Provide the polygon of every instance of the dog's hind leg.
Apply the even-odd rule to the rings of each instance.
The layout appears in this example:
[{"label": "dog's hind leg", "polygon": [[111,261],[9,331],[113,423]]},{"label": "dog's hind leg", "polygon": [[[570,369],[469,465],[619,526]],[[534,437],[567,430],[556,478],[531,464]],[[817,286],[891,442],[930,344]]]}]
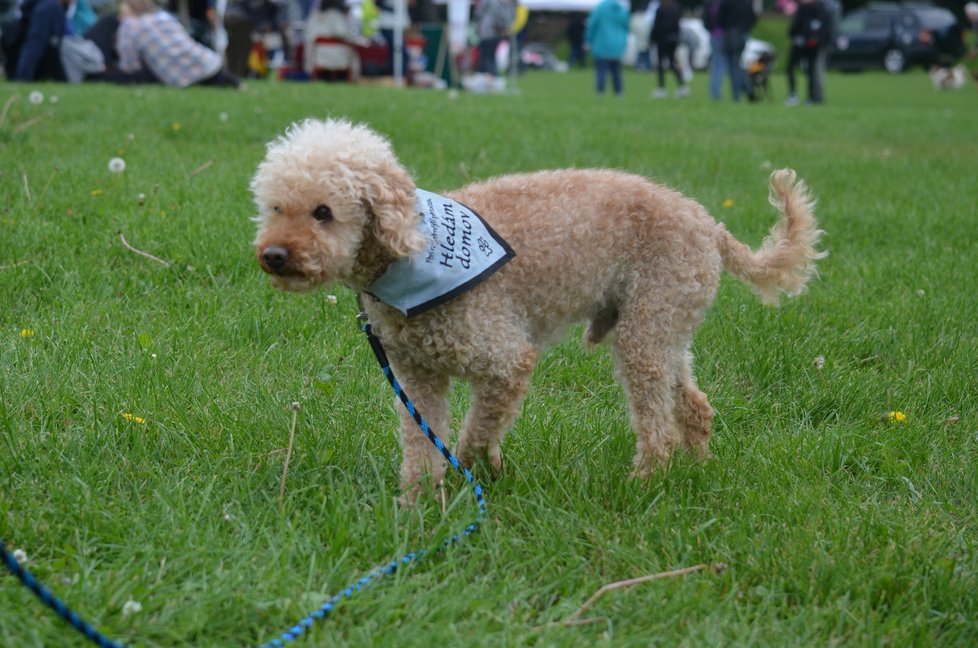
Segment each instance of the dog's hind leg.
[{"label": "dog's hind leg", "polygon": [[[412,416],[400,401],[396,400],[396,406],[400,419],[400,437],[402,449],[402,462],[400,472],[400,481],[402,492],[401,504],[411,506],[424,484],[424,478],[429,475],[433,486],[441,483],[445,473],[445,459],[418,426]],[[421,379],[395,367],[395,372],[405,392],[435,434],[446,444],[449,427],[449,413],[447,399],[449,381],[448,377],[430,376]]]},{"label": "dog's hind leg", "polygon": [[634,476],[643,477],[650,475],[658,465],[666,465],[675,450],[682,441],[676,418],[676,396],[673,390],[680,377],[680,365],[686,345],[685,340],[676,340],[675,323],[668,310],[659,308],[651,299],[645,303],[631,304],[622,312],[613,346],[616,355],[618,375],[628,395],[631,423],[636,436],[636,454],[634,458]]},{"label": "dog's hind leg", "polygon": [[692,357],[687,350],[681,363],[678,379],[674,387],[675,413],[676,422],[682,435],[683,444],[686,449],[702,458],[709,456],[708,446],[711,434],[711,426],[713,412],[706,395],[697,386],[692,371]]},{"label": "dog's hind leg", "polygon": [[470,467],[482,456],[486,456],[494,477],[498,476],[503,467],[501,444],[503,438],[518,416],[529,385],[531,373],[537,358],[536,350],[528,346],[520,350],[518,355],[509,362],[501,362],[499,358],[494,358],[492,374],[471,378],[471,403],[460,434],[456,454],[463,464]]}]

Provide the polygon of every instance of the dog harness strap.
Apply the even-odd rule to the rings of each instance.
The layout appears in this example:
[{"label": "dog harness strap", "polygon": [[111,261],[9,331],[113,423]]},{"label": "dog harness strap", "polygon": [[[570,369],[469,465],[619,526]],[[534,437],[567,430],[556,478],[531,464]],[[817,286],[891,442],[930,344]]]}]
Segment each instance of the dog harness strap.
[{"label": "dog harness strap", "polygon": [[370,294],[410,317],[426,311],[450,300],[469,290],[493,274],[515,256],[515,252],[477,213],[458,202],[437,194],[416,189],[416,207],[420,216],[419,229],[428,239],[428,247],[412,257],[395,261],[369,288]]}]

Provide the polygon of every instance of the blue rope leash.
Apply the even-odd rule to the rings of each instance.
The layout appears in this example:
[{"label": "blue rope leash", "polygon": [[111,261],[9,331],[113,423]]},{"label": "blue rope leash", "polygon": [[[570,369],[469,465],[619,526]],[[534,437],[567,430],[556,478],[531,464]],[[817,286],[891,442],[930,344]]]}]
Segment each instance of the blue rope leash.
[{"label": "blue rope leash", "polygon": [[363,328],[376,358],[395,393],[425,435],[456,470],[461,473],[472,487],[479,509],[479,514],[475,521],[445,541],[441,546],[430,552],[424,549],[412,552],[397,560],[378,568],[332,597],[328,601],[299,621],[279,637],[262,645],[261,648],[281,648],[288,642],[297,638],[317,621],[324,619],[342,599],[351,597],[357,591],[381,577],[393,574],[401,567],[430,554],[437,554],[449,546],[457,543],[477,530],[487,514],[484,492],[471,473],[451,452],[431,429],[399,384],[391,368],[385,352],[380,342],[374,335],[369,324],[365,324]]},{"label": "blue rope leash", "polygon": [[[381,577],[393,574],[399,568],[429,555],[437,554],[449,546],[457,543],[477,530],[487,514],[484,492],[469,470],[463,466],[430,428],[403,390],[394,375],[382,346],[367,323],[363,328],[372,349],[384,373],[395,393],[422,431],[454,468],[461,473],[472,487],[480,511],[475,521],[445,541],[442,545],[431,551],[423,549],[415,551],[376,569],[330,598],[327,602],[303,618],[279,637],[264,644],[260,648],[280,648],[301,635],[317,621],[325,619],[338,603]],[[127,648],[124,644],[108,639],[52,593],[21,565],[0,539],[0,550],[5,566],[38,598],[89,640],[101,648]]]},{"label": "blue rope leash", "polygon": [[18,579],[46,605],[78,631],[91,641],[102,648],[125,648],[125,645],[109,639],[100,633],[52,593],[43,585],[24,567],[17,560],[0,539],[0,551],[7,569],[15,575]]}]

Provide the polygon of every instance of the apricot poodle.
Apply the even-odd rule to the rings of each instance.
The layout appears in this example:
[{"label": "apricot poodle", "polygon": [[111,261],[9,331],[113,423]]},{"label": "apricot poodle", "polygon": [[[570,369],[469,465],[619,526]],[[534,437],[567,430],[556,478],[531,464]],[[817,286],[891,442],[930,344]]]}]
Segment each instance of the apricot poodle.
[{"label": "apricot poodle", "polygon": [[[617,363],[617,374],[628,395],[631,423],[637,438],[633,473],[646,476],[681,447],[706,455],[713,410],[694,380],[689,343],[716,294],[721,269],[751,285],[765,302],[776,303],[781,293],[801,293],[824,253],[815,249],[820,237],[809,192],[791,169],[777,170],[770,175],[770,201],[781,216],[757,252],[739,242],[697,202],[643,177],[608,169],[565,169],[495,177],[446,194],[478,215],[516,254],[496,272],[467,291],[411,317],[375,297],[374,286],[393,264],[431,252],[431,235],[423,226],[414,181],[395,156],[389,140],[365,126],[334,119],[302,121],[270,143],[250,185],[259,211],[255,253],[276,288],[298,292],[337,280],[358,293],[375,332],[382,342],[400,382],[438,435],[448,441],[450,379],[468,381],[472,398],[457,444],[456,455],[467,465],[486,457],[494,473],[502,469],[501,441],[519,414],[533,368],[544,348],[577,322],[589,322],[584,342],[595,345],[608,337]],[[446,469],[442,458],[398,403],[403,457],[400,478],[406,501],[412,502],[425,475],[440,482]]]}]

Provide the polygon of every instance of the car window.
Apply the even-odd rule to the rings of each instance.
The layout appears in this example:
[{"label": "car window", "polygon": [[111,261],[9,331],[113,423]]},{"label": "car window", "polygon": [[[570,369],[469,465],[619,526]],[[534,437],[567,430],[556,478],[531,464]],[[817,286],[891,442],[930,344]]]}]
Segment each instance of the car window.
[{"label": "car window", "polygon": [[917,16],[922,27],[928,29],[932,29],[943,28],[955,22],[953,15],[948,12],[939,9],[925,10],[917,11]]},{"label": "car window", "polygon": [[865,31],[887,31],[890,27],[890,15],[879,13],[875,13],[867,16],[865,27]]},{"label": "car window", "polygon": [[861,33],[864,29],[866,18],[866,14],[861,12],[844,17],[839,24],[838,29],[839,33],[848,34]]}]

